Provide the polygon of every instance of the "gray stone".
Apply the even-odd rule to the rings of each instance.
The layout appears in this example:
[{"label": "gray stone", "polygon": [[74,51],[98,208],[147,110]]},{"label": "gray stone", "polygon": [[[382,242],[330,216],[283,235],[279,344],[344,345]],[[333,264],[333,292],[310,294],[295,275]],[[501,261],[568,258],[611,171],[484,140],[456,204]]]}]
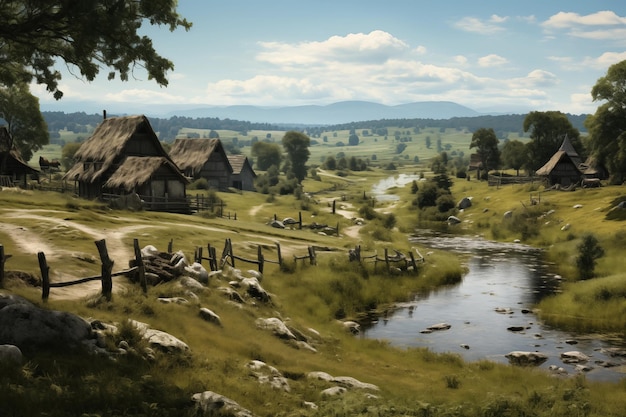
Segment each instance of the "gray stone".
[{"label": "gray stone", "polygon": [[215,313],[211,310],[207,308],[201,308],[199,313],[200,317],[206,321],[216,324],[220,327],[222,325],[220,317]]},{"label": "gray stone", "polygon": [[347,389],[343,387],[332,387],[324,390],[321,393],[322,396],[336,396],[343,395],[346,391],[347,393]]},{"label": "gray stone", "polygon": [[143,337],[151,346],[168,353],[189,353],[190,349],[189,346],[177,338],[170,334],[162,331],[150,328],[146,323],[139,322],[134,320],[130,320],[131,324],[136,327]]},{"label": "gray stone", "polygon": [[472,206],[472,201],[471,197],[463,197],[465,198],[461,199],[457,205],[458,209],[464,210]]},{"label": "gray stone", "polygon": [[447,222],[452,225],[455,225],[461,223],[461,221],[458,217],[454,216],[450,216],[447,218]]},{"label": "gray stone", "polygon": [[565,363],[582,363],[586,362],[590,359],[588,356],[581,352],[577,351],[568,351],[570,352],[565,352],[560,354],[561,360]]},{"label": "gray stone", "polygon": [[21,365],[23,361],[23,356],[21,350],[17,346],[9,344],[0,345],[0,364],[17,365]]},{"label": "gray stone", "polygon": [[545,362],[548,358],[548,356],[542,353],[537,352],[521,351],[513,351],[505,355],[511,364],[521,366],[537,366]]},{"label": "gray stone", "polygon": [[185,273],[189,276],[193,278],[203,284],[209,284],[209,275],[207,270],[199,263],[195,262],[188,266],[184,267]]},{"label": "gray stone", "polygon": [[437,323],[439,324],[435,324],[428,327],[427,330],[434,331],[436,331],[447,330],[451,328],[451,325],[447,323]]},{"label": "gray stone", "polygon": [[256,322],[257,327],[263,329],[267,330],[271,330],[277,337],[284,339],[296,340],[296,336],[291,332],[284,322],[277,318],[258,318]]},{"label": "gray stone", "polygon": [[201,417],[225,416],[240,417],[256,417],[253,413],[242,407],[235,401],[220,394],[210,391],[206,391],[201,393],[192,394],[192,401],[196,403],[195,412],[194,416]]}]

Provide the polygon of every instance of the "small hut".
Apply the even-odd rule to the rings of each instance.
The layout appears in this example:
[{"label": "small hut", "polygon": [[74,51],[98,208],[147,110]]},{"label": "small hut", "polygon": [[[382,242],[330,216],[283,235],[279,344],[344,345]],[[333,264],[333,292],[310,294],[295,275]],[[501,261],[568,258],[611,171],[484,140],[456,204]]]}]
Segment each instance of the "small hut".
[{"label": "small hut", "polygon": [[229,155],[228,159],[232,169],[231,182],[231,186],[239,190],[248,191],[255,191],[254,182],[256,175],[248,159],[245,155]]},{"label": "small hut", "polygon": [[547,163],[536,171],[536,175],[541,176],[545,178],[549,186],[559,185],[563,187],[568,187],[580,183],[583,173],[581,169],[581,159],[566,135],[562,144],[555,154],[550,159]]},{"label": "small hut", "polygon": [[8,130],[5,126],[0,126],[0,186],[7,187],[12,187],[20,183],[26,188],[28,176],[38,176],[40,172],[36,169],[31,167],[23,160],[19,151],[15,145],[11,136]]},{"label": "small hut", "polygon": [[195,180],[202,178],[206,179],[210,188],[225,191],[231,186],[231,176],[233,171],[223,146],[219,139],[184,139],[180,138],[175,140],[170,151],[170,157],[186,176]]},{"label": "small hut", "polygon": [[96,129],[91,137],[81,145],[75,155],[76,163],[63,178],[77,182],[79,196],[87,199],[100,198],[106,199],[133,193],[138,194],[145,203],[145,209],[164,211],[185,211],[180,208],[186,204],[186,190],[187,180],[169,157],[159,141],[148,120],[144,115],[106,118]]}]

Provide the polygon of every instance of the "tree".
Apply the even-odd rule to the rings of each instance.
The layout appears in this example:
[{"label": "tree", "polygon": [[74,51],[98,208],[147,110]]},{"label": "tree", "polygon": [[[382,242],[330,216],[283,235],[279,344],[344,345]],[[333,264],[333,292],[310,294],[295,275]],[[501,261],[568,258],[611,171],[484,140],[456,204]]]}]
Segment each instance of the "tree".
[{"label": "tree", "polygon": [[590,154],[596,158],[598,162],[606,166],[611,175],[612,183],[622,183],[626,178],[626,61],[622,61],[609,67],[606,76],[600,78],[592,89],[591,94],[594,101],[604,100],[603,104],[598,107],[595,113],[587,118],[585,125],[589,133],[588,145]]},{"label": "tree", "polygon": [[506,167],[514,169],[517,171],[517,176],[519,176],[519,170],[528,162],[528,158],[525,144],[518,140],[508,140],[504,145],[502,149],[501,156],[502,161]]},{"label": "tree", "polygon": [[273,165],[279,167],[282,159],[281,150],[279,144],[257,141],[252,146],[251,152],[254,157],[256,157],[256,165],[259,170],[267,170]]},{"label": "tree", "polygon": [[75,142],[71,142],[64,145],[62,149],[62,154],[61,163],[63,167],[66,171],[70,169],[74,164],[75,162],[74,160],[74,156],[77,151],[80,147],[82,143]]},{"label": "tree", "polygon": [[282,140],[283,147],[287,154],[288,161],[290,162],[290,170],[298,181],[299,183],[307,176],[307,169],[306,164],[310,154],[309,148],[310,142],[310,138],[304,134],[296,131],[287,131]]},{"label": "tree", "polygon": [[592,234],[587,234],[583,236],[581,243],[577,247],[578,251],[578,255],[576,258],[576,264],[578,268],[581,279],[585,280],[593,277],[597,259],[601,258],[605,254],[604,249],[600,246],[596,237]]},{"label": "tree", "polygon": [[49,0],[2,0],[0,10],[0,84],[9,86],[19,83],[29,83],[34,80],[37,84],[45,84],[48,91],[52,92],[57,100],[64,94],[57,88],[62,75],[54,68],[57,61],[62,61],[74,68],[88,81],[93,81],[102,68],[108,68],[108,80],[117,77],[126,82],[138,67],[145,69],[148,78],[163,86],[168,84],[166,73],[174,68],[174,63],[156,53],[151,38],[140,34],[143,25],[166,25],[171,32],[180,27],[188,30],[192,25],[176,12],[177,0],[91,0],[71,1]]},{"label": "tree", "polygon": [[482,163],[483,169],[488,173],[490,170],[499,168],[500,164],[500,152],[498,148],[499,142],[494,130],[491,128],[480,128],[473,133],[470,145],[470,149],[475,148],[477,149],[477,153]]},{"label": "tree", "polygon": [[348,145],[351,146],[356,146],[358,145],[360,140],[359,139],[358,135],[355,134],[357,133],[351,133],[348,140]]},{"label": "tree", "polygon": [[530,131],[530,135],[531,141],[527,144],[528,156],[529,157],[528,166],[533,171],[537,170],[547,162],[559,148],[566,135],[580,156],[583,152],[582,144],[580,137],[579,131],[573,127],[566,115],[559,111],[551,111],[543,112],[535,111],[529,113],[524,120],[523,126],[524,132]]},{"label": "tree", "polygon": [[20,152],[22,157],[25,161],[29,161],[34,153],[49,143],[48,129],[40,110],[38,98],[32,95],[28,85],[24,83],[19,83],[9,87],[0,87],[0,117],[6,122],[7,128],[13,140],[14,144]]}]

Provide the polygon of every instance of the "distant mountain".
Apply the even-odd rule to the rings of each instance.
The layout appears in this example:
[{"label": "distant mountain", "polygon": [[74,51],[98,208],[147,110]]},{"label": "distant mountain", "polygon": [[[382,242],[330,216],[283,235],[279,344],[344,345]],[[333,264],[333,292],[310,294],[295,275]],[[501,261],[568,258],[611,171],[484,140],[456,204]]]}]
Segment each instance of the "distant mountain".
[{"label": "distant mountain", "polygon": [[323,106],[315,105],[280,107],[239,106],[209,107],[187,110],[178,110],[170,112],[167,116],[210,117],[225,118],[261,123],[317,125],[331,125],[370,120],[393,119],[412,119],[416,118],[431,119],[448,119],[454,117],[474,117],[482,114],[464,106],[451,102],[436,101],[420,102],[391,106],[365,101],[345,101]]},{"label": "distant mountain", "polygon": [[62,102],[51,105],[41,105],[42,111],[85,112],[89,114],[100,113],[106,108],[108,114],[122,115],[127,114],[144,114],[150,117],[169,118],[175,116],[197,118],[211,118],[228,119],[261,123],[297,125],[332,125],[371,120],[392,119],[448,119],[454,117],[472,117],[484,114],[453,102],[441,101],[417,102],[393,106],[364,101],[346,101],[325,105],[316,105],[269,107],[245,105],[193,107],[189,105],[145,105],[113,103],[77,102]]}]

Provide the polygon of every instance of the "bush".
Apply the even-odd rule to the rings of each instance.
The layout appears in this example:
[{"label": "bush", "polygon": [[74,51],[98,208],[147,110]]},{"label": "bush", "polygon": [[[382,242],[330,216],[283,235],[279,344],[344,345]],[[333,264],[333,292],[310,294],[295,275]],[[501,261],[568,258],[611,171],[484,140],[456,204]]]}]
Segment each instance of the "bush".
[{"label": "bush", "polygon": [[209,184],[207,179],[205,178],[199,178],[191,183],[188,188],[192,190],[208,190],[209,188]]},{"label": "bush", "polygon": [[600,246],[596,237],[592,234],[587,234],[582,237],[582,242],[577,246],[578,254],[576,258],[576,265],[578,269],[580,278],[581,279],[585,280],[593,277],[596,264],[598,259],[605,255],[604,249]]}]

